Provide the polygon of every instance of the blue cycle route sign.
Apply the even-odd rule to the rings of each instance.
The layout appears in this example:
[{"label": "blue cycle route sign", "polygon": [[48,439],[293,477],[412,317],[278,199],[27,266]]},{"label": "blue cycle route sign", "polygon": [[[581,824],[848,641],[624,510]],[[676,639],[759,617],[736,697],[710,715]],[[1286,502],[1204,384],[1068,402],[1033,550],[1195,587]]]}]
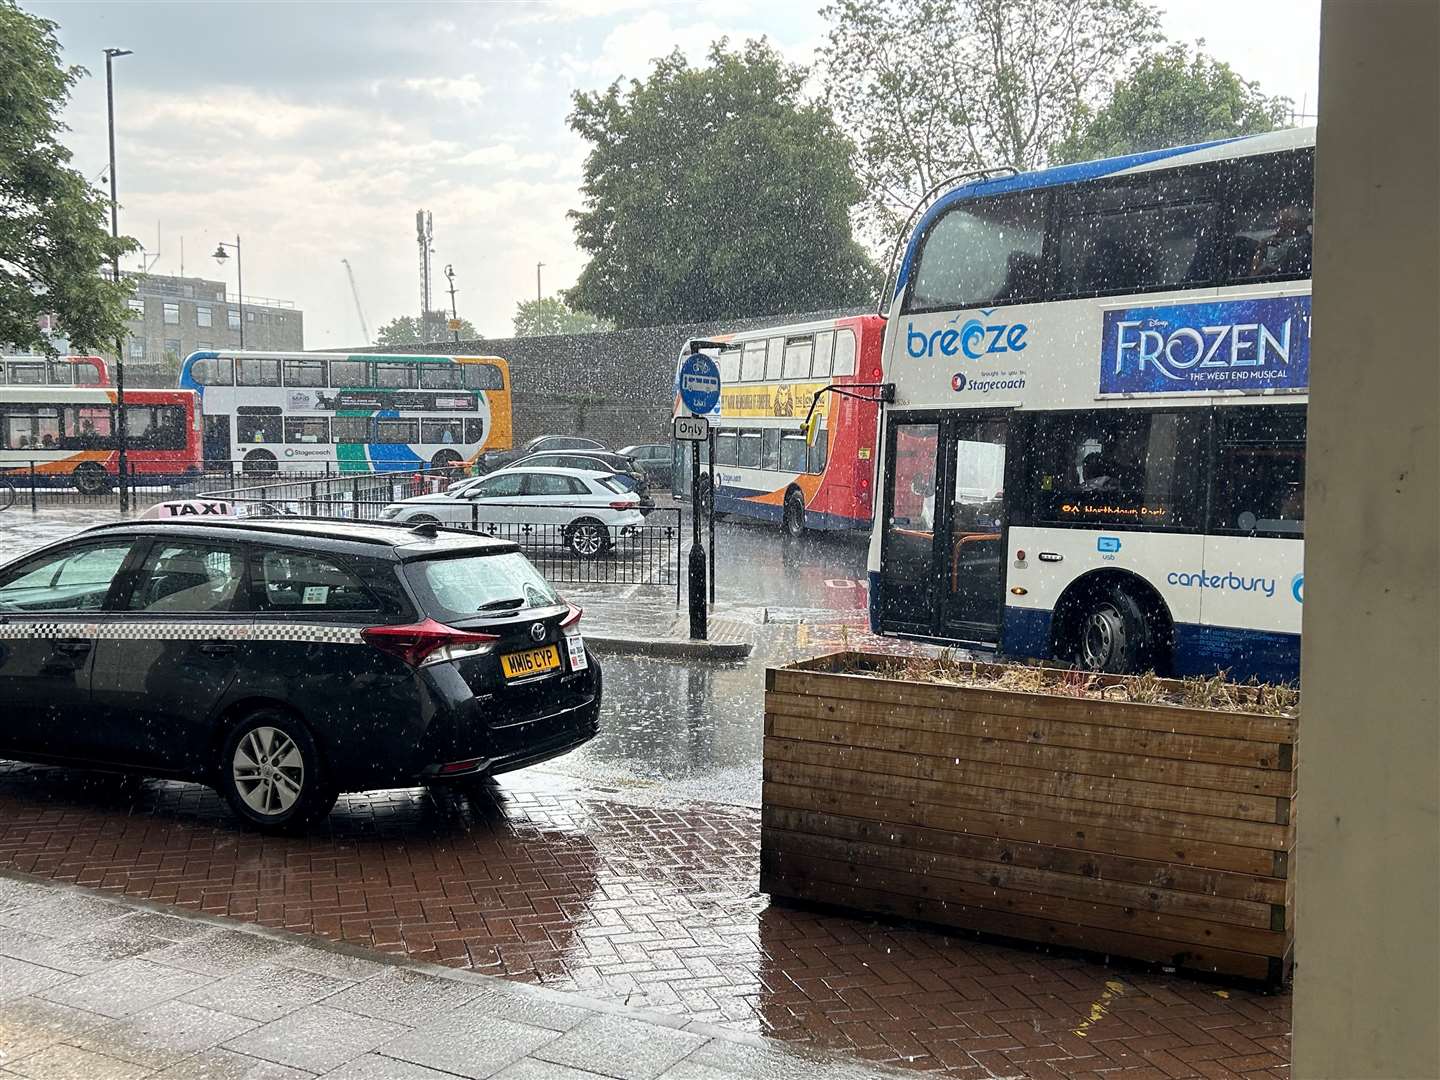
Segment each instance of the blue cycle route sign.
[{"label": "blue cycle route sign", "polygon": [[683,404],[693,415],[704,416],[717,412],[721,393],[721,382],[719,370],[713,359],[701,353],[694,353],[685,357],[680,366],[678,377],[678,388]]}]

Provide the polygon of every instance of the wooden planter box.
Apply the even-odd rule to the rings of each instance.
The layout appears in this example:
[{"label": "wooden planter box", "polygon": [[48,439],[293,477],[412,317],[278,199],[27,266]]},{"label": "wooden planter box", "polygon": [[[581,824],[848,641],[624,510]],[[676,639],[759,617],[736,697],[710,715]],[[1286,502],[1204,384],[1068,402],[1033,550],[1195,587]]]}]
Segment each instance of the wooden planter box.
[{"label": "wooden planter box", "polygon": [[1293,948],[1296,719],[894,680],[836,673],[889,659],[846,652],[766,671],[761,888],[776,898],[819,903],[1280,985],[1288,978]]}]

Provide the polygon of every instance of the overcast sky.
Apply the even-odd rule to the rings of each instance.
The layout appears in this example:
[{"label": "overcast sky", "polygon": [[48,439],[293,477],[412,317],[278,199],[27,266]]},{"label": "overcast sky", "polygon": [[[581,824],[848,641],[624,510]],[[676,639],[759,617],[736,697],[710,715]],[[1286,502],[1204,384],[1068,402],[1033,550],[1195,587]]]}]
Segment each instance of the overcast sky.
[{"label": "overcast sky", "polygon": [[[711,40],[766,35],[792,60],[809,61],[826,32],[817,0],[645,3],[638,0],[562,0],[506,3],[288,2],[20,0],[23,7],[57,22],[66,60],[89,68],[66,113],[76,168],[97,179],[106,162],[104,47],[134,50],[115,62],[120,227],[156,254],[153,273],[180,273],[183,236],[185,273],[235,281],[233,261],[222,271],[210,257],[217,240],[242,236],[247,295],[281,297],[304,308],[307,349],[361,344],[360,329],[340,259],[351,260],[370,329],[420,307],[415,210],[428,208],[434,217],[435,305],[440,306],[444,264],[454,264],[460,312],[488,336],[509,336],[516,301],[534,297],[537,261],[546,293],[572,285],[584,262],[564,213],[576,205],[585,146],[565,125],[572,90],[602,88],[617,77],[644,76],[650,59],[678,45],[697,61]],[[1207,50],[1264,88],[1316,107],[1319,0],[1160,0],[1166,33],[1179,40],[1205,39]]]}]

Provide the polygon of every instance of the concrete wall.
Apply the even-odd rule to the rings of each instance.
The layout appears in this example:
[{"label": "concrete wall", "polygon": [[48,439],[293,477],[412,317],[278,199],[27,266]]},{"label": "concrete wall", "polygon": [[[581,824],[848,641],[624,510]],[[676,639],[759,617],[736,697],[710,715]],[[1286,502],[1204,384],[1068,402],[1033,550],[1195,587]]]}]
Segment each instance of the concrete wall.
[{"label": "concrete wall", "polygon": [[714,324],[685,324],[590,334],[433,343],[396,348],[325,351],[448,353],[499,355],[509,362],[513,384],[514,434],[516,445],[538,434],[586,434],[613,448],[633,443],[669,441],[674,398],[673,379],[678,352],[689,339],[719,332],[796,323],[857,311],[773,316]]},{"label": "concrete wall", "polygon": [[1316,203],[1312,384],[1309,417],[1303,691],[1301,736],[1294,1070],[1297,1078],[1440,1077],[1440,798],[1440,722],[1440,515],[1437,511],[1440,393],[1437,312],[1440,308],[1437,121],[1440,21],[1435,0],[1326,0],[1323,5]]}]

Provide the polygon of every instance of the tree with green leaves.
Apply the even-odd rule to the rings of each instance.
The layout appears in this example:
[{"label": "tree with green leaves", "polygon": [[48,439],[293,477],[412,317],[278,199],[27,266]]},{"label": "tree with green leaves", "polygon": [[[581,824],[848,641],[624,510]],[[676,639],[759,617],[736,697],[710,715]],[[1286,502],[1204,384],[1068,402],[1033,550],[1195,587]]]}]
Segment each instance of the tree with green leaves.
[{"label": "tree with green leaves", "polygon": [[1104,97],[1115,76],[1159,39],[1157,12],[1144,0],[834,0],[822,10],[830,28],[821,52],[825,96],[841,126],[858,144],[857,170],[867,197],[862,216],[867,237],[883,249],[894,243],[901,222],[929,189],[962,172],[1008,167],[1024,171],[1049,163],[1054,145],[1074,135],[1088,109]]},{"label": "tree with green leaves", "polygon": [[1129,75],[1116,84],[1106,103],[1091,115],[1082,116],[1079,131],[1053,148],[1055,162],[1080,161],[1266,132],[1286,125],[1294,104],[1289,98],[1265,95],[1257,84],[1240,77],[1229,65],[1203,54],[1200,41],[1193,55],[1180,43],[1144,57]]},{"label": "tree with green leaves", "polygon": [[[430,311],[426,315],[422,332],[419,320],[412,316],[400,316],[381,326],[376,333],[375,345],[391,348],[428,343],[436,343],[455,340],[455,332],[448,327],[450,315],[443,311]],[[459,341],[479,341],[483,337],[468,320],[460,319]]]},{"label": "tree with green leaves", "polygon": [[826,108],[805,101],[806,68],[787,64],[763,38],[733,52],[724,38],[710,48],[705,66],[691,67],[679,49],[656,61],[647,79],[574,94],[569,126],[590,144],[582,185],[584,208],[571,213],[578,245],[591,256],[576,285],[563,295],[568,305],[629,327],[832,309],[871,302],[878,284],[875,269],[852,235],[850,216],[864,194],[849,164],[853,149]]},{"label": "tree with green leaves", "polygon": [[132,238],[111,239],[107,225],[107,201],[69,164],[72,154],[58,141],[65,128],[58,116],[85,69],[62,66],[55,24],[22,11],[10,0],[0,0],[0,342],[22,349],[54,353],[54,347],[38,323],[44,315],[53,315],[75,351],[110,348],[127,333],[127,297],[132,293],[129,281],[111,282],[99,274],[116,257],[137,247]]},{"label": "tree with green leaves", "polygon": [[608,331],[615,328],[613,323],[585,312],[572,310],[558,295],[518,303],[513,323],[515,337],[524,337],[569,334],[584,334]]}]

